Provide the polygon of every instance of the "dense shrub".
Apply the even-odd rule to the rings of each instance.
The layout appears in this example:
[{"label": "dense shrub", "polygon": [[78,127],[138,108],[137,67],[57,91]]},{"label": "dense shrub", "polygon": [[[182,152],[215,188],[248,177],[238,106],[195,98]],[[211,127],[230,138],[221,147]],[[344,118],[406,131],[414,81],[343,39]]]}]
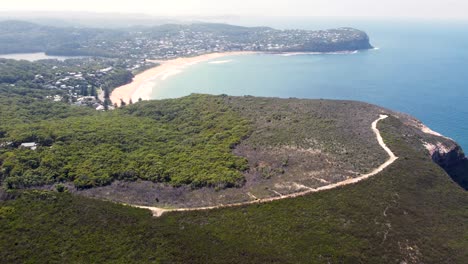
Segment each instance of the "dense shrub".
[{"label": "dense shrub", "polygon": [[[109,184],[114,180],[134,180],[138,179],[169,183],[176,186],[189,185],[196,188],[206,186],[226,188],[240,185],[244,181],[242,172],[248,168],[246,159],[232,155],[232,148],[249,134],[249,123],[241,118],[222,103],[220,98],[209,96],[192,96],[181,99],[140,103],[111,112],[89,112],[85,115],[78,116],[70,115],[63,118],[32,122],[8,122],[4,141],[13,142],[14,147],[26,142],[35,142],[39,144],[38,150],[19,148],[9,148],[0,155],[2,175],[7,188],[20,188],[57,182],[73,181],[77,188],[87,188]],[[39,104],[35,113],[25,112],[26,115],[36,115],[47,116],[50,109],[45,109]]]}]

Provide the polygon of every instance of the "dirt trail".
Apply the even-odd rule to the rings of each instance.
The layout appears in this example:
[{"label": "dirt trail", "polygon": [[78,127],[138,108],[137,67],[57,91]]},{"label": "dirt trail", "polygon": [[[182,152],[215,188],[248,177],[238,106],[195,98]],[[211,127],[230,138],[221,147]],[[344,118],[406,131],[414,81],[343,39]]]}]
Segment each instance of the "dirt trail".
[{"label": "dirt trail", "polygon": [[257,199],[252,201],[237,203],[204,207],[192,208],[184,208],[168,209],[155,207],[134,205],[128,205],[130,206],[145,209],[152,211],[154,217],[158,217],[167,212],[178,212],[189,211],[208,210],[220,208],[234,207],[246,205],[270,202],[283,199],[292,198],[303,196],[311,193],[333,189],[342,186],[353,184],[369,178],[381,172],[393,163],[398,159],[390,149],[385,144],[379,130],[378,131],[377,126],[378,122],[389,117],[386,115],[380,115],[380,117],[372,123],[372,129],[375,134],[379,144],[387,153],[389,155],[389,159],[384,163],[369,173],[356,178],[354,178],[328,185],[317,188],[312,188],[305,186],[308,189],[305,191],[299,192],[287,195],[283,195],[279,196],[261,199]]}]

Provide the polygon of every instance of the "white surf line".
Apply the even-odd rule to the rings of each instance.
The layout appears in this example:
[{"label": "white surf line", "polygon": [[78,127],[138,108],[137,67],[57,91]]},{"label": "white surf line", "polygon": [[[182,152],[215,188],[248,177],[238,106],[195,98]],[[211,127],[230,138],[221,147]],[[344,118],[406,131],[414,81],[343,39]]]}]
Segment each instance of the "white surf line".
[{"label": "white surf line", "polygon": [[183,208],[169,209],[154,207],[147,206],[129,205],[130,206],[150,210],[153,214],[153,216],[158,217],[167,212],[177,212],[194,211],[209,210],[223,208],[235,207],[254,204],[264,203],[290,198],[294,198],[303,196],[311,193],[333,189],[339,187],[357,183],[363,180],[365,180],[381,172],[386,168],[395,162],[398,158],[386,145],[377,127],[378,122],[389,117],[386,115],[380,115],[380,117],[372,123],[372,129],[375,134],[379,144],[387,153],[389,155],[389,159],[384,163],[369,173],[356,178],[354,178],[328,185],[317,188],[310,188],[306,191],[285,195],[267,198],[260,199],[252,201],[243,202],[224,205],[209,206],[205,207],[189,208]]},{"label": "white surf line", "polygon": [[234,60],[218,60],[216,61],[211,61],[207,63],[209,64],[224,64],[232,62]]}]

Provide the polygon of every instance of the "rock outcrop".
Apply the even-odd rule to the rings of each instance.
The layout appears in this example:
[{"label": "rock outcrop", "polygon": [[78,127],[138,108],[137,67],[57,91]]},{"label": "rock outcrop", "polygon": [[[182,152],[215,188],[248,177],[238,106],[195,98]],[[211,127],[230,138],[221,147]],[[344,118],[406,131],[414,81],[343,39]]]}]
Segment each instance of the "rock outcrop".
[{"label": "rock outcrop", "polygon": [[420,121],[406,114],[399,113],[397,114],[406,126],[400,128],[400,132],[404,134],[409,141],[412,141],[411,145],[416,146],[420,145],[421,147],[420,151],[426,151],[433,161],[446,171],[455,182],[460,185],[463,189],[468,190],[468,159],[465,155],[460,145],[452,139],[432,130]]},{"label": "rock outcrop", "polygon": [[449,146],[440,143],[436,145],[426,144],[426,147],[429,151],[431,155],[433,161],[442,167],[451,177],[457,183],[466,190],[468,190],[468,160],[460,146],[454,142]]}]

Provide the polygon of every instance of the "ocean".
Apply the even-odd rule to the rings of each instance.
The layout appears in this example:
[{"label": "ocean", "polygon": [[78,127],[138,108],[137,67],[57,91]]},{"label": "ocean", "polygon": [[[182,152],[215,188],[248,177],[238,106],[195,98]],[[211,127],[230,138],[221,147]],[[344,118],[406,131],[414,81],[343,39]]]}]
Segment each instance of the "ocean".
[{"label": "ocean", "polygon": [[323,29],[344,26],[352,26],[366,31],[369,35],[372,43],[377,49],[348,54],[296,55],[292,56],[270,55],[247,55],[227,57],[213,61],[200,63],[189,67],[176,75],[160,80],[154,80],[152,99],[174,98],[196,93],[240,95],[248,95],[287,98],[291,97],[304,98],[343,99],[364,101],[413,115],[434,130],[454,139],[468,151],[468,22],[416,21],[361,21],[293,20],[283,19],[267,21],[262,20],[237,22],[246,25],[265,25],[283,28]]}]

